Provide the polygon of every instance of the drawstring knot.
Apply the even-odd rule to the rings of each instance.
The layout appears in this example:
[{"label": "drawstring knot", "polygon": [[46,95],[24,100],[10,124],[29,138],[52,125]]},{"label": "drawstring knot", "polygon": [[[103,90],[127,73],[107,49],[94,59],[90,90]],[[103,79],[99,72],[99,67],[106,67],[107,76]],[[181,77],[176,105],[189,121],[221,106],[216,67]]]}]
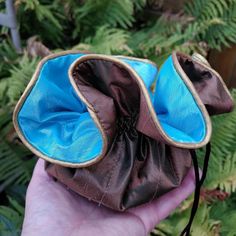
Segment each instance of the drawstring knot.
[{"label": "drawstring knot", "polygon": [[125,133],[127,133],[127,134],[130,138],[132,140],[137,137],[137,132],[135,127],[136,125],[137,118],[137,114],[135,113],[128,116],[124,116],[119,118],[117,122],[118,135],[120,136],[121,135]]}]

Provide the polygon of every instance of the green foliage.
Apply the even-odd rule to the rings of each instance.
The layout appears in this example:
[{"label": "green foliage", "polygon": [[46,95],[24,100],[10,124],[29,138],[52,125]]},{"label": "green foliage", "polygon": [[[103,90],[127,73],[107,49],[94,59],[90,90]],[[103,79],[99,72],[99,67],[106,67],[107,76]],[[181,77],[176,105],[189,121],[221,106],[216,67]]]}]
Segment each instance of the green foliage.
[{"label": "green foliage", "polygon": [[[16,3],[18,9],[17,13],[20,24],[21,35],[26,39],[33,35],[39,35],[43,42],[51,48],[69,48],[73,45],[83,44],[88,45],[97,39],[100,31],[105,27],[111,30],[124,30],[123,34],[130,35],[128,42],[129,47],[125,50],[119,44],[117,48],[122,48],[121,52],[127,54],[134,54],[139,56],[151,58],[160,65],[169,53],[174,50],[179,50],[190,54],[194,51],[197,51],[204,55],[207,55],[208,48],[220,49],[224,46],[229,46],[229,44],[236,41],[236,2],[233,0],[221,0],[217,1],[213,0],[199,0],[187,2],[184,9],[184,14],[171,14],[167,13],[158,19],[152,19],[139,23],[135,22],[139,19],[136,14],[142,15],[142,11],[146,4],[146,0],[125,0],[121,1],[117,0],[112,1],[108,0],[67,1],[63,0],[18,0]],[[96,51],[103,52],[104,44],[98,44],[95,49]],[[115,47],[117,41],[114,37],[108,42]],[[127,43],[125,39],[124,43],[126,48]],[[114,53],[120,50],[115,50]]]},{"label": "green foliage", "polygon": [[[215,234],[213,230],[220,222],[217,220],[210,218],[210,210],[211,208],[205,204],[202,204],[198,209],[198,211],[194,221],[193,224],[191,235],[194,236],[215,236]],[[190,213],[190,209],[183,211],[174,213],[173,215],[166,220],[162,222],[158,225],[158,229],[154,230],[153,232],[154,232],[159,236],[166,236],[179,235],[186,225],[188,221]]]},{"label": "green foliage", "polygon": [[[187,1],[182,13],[174,14],[167,12],[162,13],[160,17],[153,18],[144,13],[147,0],[85,0],[16,0],[17,17],[24,50],[23,55],[18,55],[11,44],[9,30],[5,27],[0,28],[0,194],[10,196],[17,200],[9,199],[8,206],[0,206],[0,235],[19,235],[23,216],[22,200],[26,186],[29,181],[35,161],[32,154],[21,144],[15,133],[11,120],[13,110],[16,103],[33,74],[36,66],[40,58],[31,57],[26,46],[28,38],[37,35],[42,43],[53,50],[72,49],[70,48],[105,54],[121,54],[147,58],[156,62],[159,67],[174,49],[190,54],[194,52],[199,52],[206,57],[210,48],[220,50],[224,47],[236,42],[236,0],[201,0]],[[235,226],[236,214],[233,210],[236,206],[235,194],[236,190],[236,110],[230,114],[213,117],[212,151],[207,178],[204,187],[209,190],[219,190],[227,192],[230,196],[224,203],[215,200],[211,202],[202,201],[194,224],[192,235],[217,235],[230,236],[235,235],[236,230]],[[189,216],[192,197],[170,217],[161,223],[155,231],[154,235],[177,235],[184,228]],[[4,4],[0,1],[0,12],[4,11]],[[236,103],[236,90],[232,90],[232,95]],[[203,156],[203,150],[199,150],[199,155]]]},{"label": "green foliage", "polygon": [[14,184],[26,184],[29,180],[31,176],[32,172],[32,169],[34,161],[33,159],[27,159],[27,156],[31,155],[30,154],[30,152],[18,145],[17,147],[10,144],[6,142],[2,141],[0,143],[0,148],[1,152],[0,157],[0,172],[1,170],[0,180],[1,184],[0,185],[0,192],[8,186]]},{"label": "green foliage", "polygon": [[83,50],[97,53],[106,54],[111,54],[117,52],[121,52],[126,50],[130,50],[131,51],[126,44],[129,37],[128,33],[126,31],[119,29],[112,28],[108,28],[107,25],[105,25],[98,28],[94,37],[90,37],[86,38],[84,43],[81,43],[74,47],[74,49]]},{"label": "green foliage", "polygon": [[[208,48],[212,48],[220,50],[223,46],[229,46],[231,42],[236,42],[236,1],[230,1],[222,0],[218,1],[212,0],[204,1],[206,0],[198,0],[194,1],[190,1],[186,4],[184,16],[172,15],[164,15],[150,25],[148,24],[140,30],[135,32],[131,37],[130,47],[138,50],[132,50],[140,56],[151,58],[159,65],[161,65],[164,59],[174,50],[181,51],[190,54],[195,51],[199,52],[203,55],[207,55]],[[208,43],[203,48],[204,42]]]},{"label": "green foliage", "polygon": [[7,82],[7,88],[8,88],[6,93],[7,99],[8,97],[9,104],[14,105],[21,95],[32,76],[34,72],[39,60],[36,58],[31,59],[25,55],[24,54],[18,64],[9,69],[10,75],[9,77],[4,79],[0,82],[0,87],[2,82],[6,84],[5,79]]},{"label": "green foliage", "polygon": [[19,57],[18,56],[14,48],[10,42],[9,41],[11,40],[7,39],[2,39],[4,40],[0,40],[0,80],[5,77],[9,75],[9,70],[12,65],[13,64],[15,63],[15,59]]},{"label": "green foliage", "polygon": [[170,55],[173,50],[177,50],[190,54],[195,51],[196,51],[206,56],[206,52],[205,48],[201,47],[199,42],[196,39],[196,35],[215,22],[209,21],[208,25],[192,23],[186,25],[180,22],[176,22],[176,19],[168,19],[164,16],[158,19],[157,21],[146,27],[138,31],[133,33],[130,38],[129,45],[136,55],[138,55],[141,57],[147,57],[153,60],[160,66],[166,58]]},{"label": "green foliage", "polygon": [[125,29],[131,26],[134,21],[133,12],[134,14],[134,4],[132,1],[128,0],[121,1],[117,0],[112,1],[108,0],[99,0],[95,1],[91,0],[87,0],[82,6],[77,8],[74,13],[75,15],[76,29],[75,34],[81,33],[85,32],[86,35],[92,31],[96,29],[96,27],[104,25],[108,25],[115,28],[115,27],[120,26]]},{"label": "green foliage", "polygon": [[105,25],[115,28],[120,27],[126,29],[132,26],[135,21],[134,14],[135,9],[140,10],[145,6],[146,0],[122,0],[124,1],[116,0],[111,1],[109,0],[88,0],[83,2],[81,6],[76,8],[72,13],[74,17],[76,26],[72,36],[77,37],[79,34],[83,39],[89,35],[94,35],[94,32],[100,27]]},{"label": "green foliage", "polygon": [[[211,141],[212,145],[211,159],[209,165],[209,172],[207,178],[205,182],[205,186],[210,189],[218,188],[229,193],[235,192],[236,188],[236,127],[236,110],[235,110],[229,114],[224,114],[219,116],[213,117],[213,132]],[[236,100],[236,88],[232,92],[232,96],[235,102]]]},{"label": "green foliage", "polygon": [[221,227],[220,228],[220,235],[233,236],[235,235],[236,230],[236,226],[235,221],[236,223],[236,218],[235,203],[236,205],[235,198],[235,193],[231,198],[223,202],[219,202],[215,203],[211,209],[210,214],[212,219],[216,219],[221,222],[220,223]]},{"label": "green foliage", "polygon": [[16,236],[20,235],[22,222],[24,213],[24,208],[16,201],[10,198],[9,199],[9,207],[5,206],[0,206],[0,231],[1,235],[8,236]]},{"label": "green foliage", "polygon": [[63,33],[62,33],[65,17],[63,10],[62,5],[52,4],[52,1],[27,0],[18,0],[17,3],[18,10],[17,11],[17,17],[20,24],[20,28],[21,34],[24,37],[28,38],[33,35],[39,35],[42,40],[49,44],[53,46],[57,46],[61,45],[63,38]]},{"label": "green foliage", "polygon": [[33,165],[35,161],[32,157],[32,153],[20,144],[16,137],[12,123],[12,115],[13,109],[20,96],[24,90],[29,81],[32,76],[38,62],[38,58],[30,58],[25,54],[21,56],[17,55],[10,44],[6,41],[0,46],[0,52],[2,49],[2,56],[3,60],[0,64],[6,71],[0,78],[0,193],[11,185],[26,184],[30,179],[32,172]]},{"label": "green foliage", "polygon": [[199,33],[199,38],[203,40],[207,40],[208,45],[212,48],[215,48],[220,50],[222,46],[229,46],[231,43],[236,41],[236,1],[232,0],[233,1],[217,0],[218,1],[212,0],[205,1],[203,0],[198,0],[191,3],[186,3],[186,13],[192,16],[196,19],[196,23],[201,24],[201,23],[206,24],[211,21],[215,21],[215,24],[208,26],[204,31]]},{"label": "green foliage", "polygon": [[30,178],[32,173],[32,168],[34,163],[34,159],[28,157],[31,156],[30,151],[25,148],[21,145],[14,143],[10,143],[7,136],[11,136],[10,135],[13,130],[12,129],[11,118],[11,114],[8,109],[4,109],[0,111],[0,131],[1,129],[0,138],[0,193],[7,187],[11,185],[24,184],[28,182]]}]

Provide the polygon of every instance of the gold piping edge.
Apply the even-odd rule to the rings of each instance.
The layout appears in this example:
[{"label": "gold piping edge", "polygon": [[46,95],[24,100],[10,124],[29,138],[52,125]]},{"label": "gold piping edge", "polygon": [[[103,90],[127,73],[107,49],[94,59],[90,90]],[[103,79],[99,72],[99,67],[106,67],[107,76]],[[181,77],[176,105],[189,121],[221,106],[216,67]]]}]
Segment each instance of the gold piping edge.
[{"label": "gold piping edge", "polygon": [[152,61],[148,59],[143,59],[130,56],[116,55],[113,57],[117,58],[126,59],[142,62],[147,63],[152,65],[158,69],[156,63],[155,63]]},{"label": "gold piping edge", "polygon": [[[18,114],[24,103],[26,98],[29,94],[33,88],[38,79],[39,74],[43,66],[48,60],[53,59],[57,57],[66,55],[71,54],[75,54],[79,53],[84,54],[84,52],[73,50],[68,50],[49,55],[42,59],[39,63],[30,81],[22,95],[16,105],[13,114],[13,124],[17,133],[19,137],[22,141],[24,145],[36,155],[41,158],[52,163],[67,167],[73,167],[71,168],[82,167],[86,167],[91,165],[101,160],[104,156],[107,149],[107,139],[105,133],[93,108],[81,94],[81,93],[76,90],[77,94],[88,107],[88,111],[98,127],[102,134],[103,139],[104,143],[102,151],[102,154],[91,160],[80,164],[76,163],[70,163],[54,159],[43,154],[30,144],[27,140],[22,133],[18,123],[17,118]],[[96,56],[99,59],[107,59],[110,61],[115,62],[125,67],[131,73],[138,82],[141,88],[147,102],[148,108],[150,109],[152,117],[156,126],[160,132],[164,139],[168,140],[168,142],[174,146],[178,147],[187,148],[197,148],[205,145],[209,140],[203,139],[206,140],[197,144],[187,143],[179,143],[172,141],[172,139],[168,137],[162,129],[152,104],[147,90],[142,80],[136,72],[130,66],[123,62],[111,56],[100,55],[96,54],[90,54],[82,56],[74,61],[70,67],[68,72],[70,81],[72,81],[70,72],[73,65],[77,64],[80,59],[95,59]],[[204,106],[199,98],[197,102],[198,106],[203,108],[203,111],[206,112],[205,106]],[[193,90],[196,94],[194,87],[190,83],[190,87],[192,86],[191,93]],[[208,126],[211,122],[209,117]],[[147,60],[139,60],[147,62]],[[210,130],[212,126],[210,125]],[[210,137],[210,134],[207,135]]]},{"label": "gold piping edge", "polygon": [[[173,63],[176,70],[180,77],[183,81],[191,93],[194,98],[194,99],[199,107],[199,108],[201,111],[204,119],[206,123],[206,132],[204,140],[198,144],[202,144],[199,147],[206,145],[209,141],[211,137],[212,131],[212,125],[210,117],[207,111],[205,106],[201,100],[198,94],[189,78],[182,68],[178,60],[177,55],[178,54],[186,56],[184,55],[186,54],[175,52],[173,52],[172,55]],[[187,57],[192,60],[191,57]]]},{"label": "gold piping edge", "polygon": [[[39,157],[51,163],[57,164],[62,166],[75,168],[78,167],[86,167],[91,165],[100,160],[103,156],[101,155],[93,159],[83,163],[77,164],[79,163],[74,163],[70,162],[70,163],[63,161],[53,159],[53,158],[43,154],[32,145],[31,145],[22,133],[17,118],[18,114],[22,107],[27,97],[30,93],[35,85],[37,81],[42,68],[46,62],[52,59],[70,54],[77,54],[79,53],[84,54],[83,52],[74,50],[66,50],[68,51],[64,51],[48,55],[39,62],[33,75],[31,79],[20,98],[15,107],[13,113],[13,124],[17,134],[21,140],[24,145],[33,153]],[[92,118],[93,120],[95,115],[94,113],[90,111],[89,107],[88,106],[88,110]],[[99,130],[103,132],[102,128],[100,126]],[[95,125],[100,125],[100,123],[98,124]],[[102,132],[102,136],[103,138],[103,134]],[[102,153],[103,155],[103,150]]]},{"label": "gold piping edge", "polygon": [[[81,57],[73,62],[69,69],[69,77],[73,87],[74,87],[79,94],[78,94],[84,103],[85,102],[88,106],[88,107],[92,108],[92,106],[80,92],[73,80],[72,74],[73,68],[84,61],[91,59],[101,59],[116,63],[126,69],[133,75],[139,85],[140,89],[143,93],[145,98],[153,120],[156,127],[160,132],[160,134],[164,140],[165,140],[171,145],[177,147],[191,149],[195,149],[201,147],[205,145],[209,142],[211,135],[212,128],[210,118],[206,109],[191,82],[182,70],[183,74],[183,77],[179,76],[182,79],[194,98],[199,108],[203,115],[203,117],[206,123],[206,128],[207,130],[204,138],[201,142],[197,143],[182,143],[174,141],[166,134],[162,128],[157,115],[152,104],[150,97],[143,81],[133,68],[124,62],[115,57],[100,54],[88,54]],[[172,56],[175,54],[173,52]]]},{"label": "gold piping edge", "polygon": [[143,62],[150,65],[154,66],[157,70],[152,83],[150,86],[151,87],[149,87],[153,94],[155,93],[155,91],[158,75],[158,68],[156,63],[148,59],[143,59],[134,57],[126,56],[118,55],[114,57],[117,57],[115,58],[127,59],[135,61]]},{"label": "gold piping edge", "polygon": [[130,56],[128,56],[116,55],[115,58],[127,59],[135,61],[142,62],[146,64],[148,64],[154,66],[156,69],[157,70],[152,83],[149,87],[149,88],[153,94],[154,92],[155,94],[155,87],[157,80],[158,76],[157,78],[159,72],[158,67],[156,63],[148,59],[142,59]]},{"label": "gold piping edge", "polygon": [[190,56],[180,52],[175,53],[181,55],[184,57],[192,61],[194,61],[194,63],[198,64],[203,67],[207,70],[208,70],[218,78],[222,85],[224,89],[234,104],[234,100],[227,87],[223,79],[219,73],[211,67],[211,66],[207,60],[208,64],[208,65],[203,62],[200,61],[195,59]]}]

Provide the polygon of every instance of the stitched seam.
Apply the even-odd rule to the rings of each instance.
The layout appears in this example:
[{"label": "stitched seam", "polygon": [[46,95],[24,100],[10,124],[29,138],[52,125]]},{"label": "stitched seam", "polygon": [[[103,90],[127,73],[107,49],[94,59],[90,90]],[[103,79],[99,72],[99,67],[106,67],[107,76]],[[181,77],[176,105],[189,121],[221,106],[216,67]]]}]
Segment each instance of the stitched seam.
[{"label": "stitched seam", "polygon": [[[154,125],[155,128],[159,131],[158,127],[156,127],[156,125],[152,118],[152,116],[149,108],[147,104],[146,105],[146,100],[144,96],[144,100],[145,101],[144,104],[145,108],[147,108],[148,112],[148,116],[149,116],[147,120],[150,121],[151,121],[152,125]],[[161,133],[159,132],[157,133],[160,135],[161,141],[164,141]],[[142,90],[140,90],[142,95],[143,97],[144,95],[143,94]],[[145,121],[145,127],[146,125],[147,121],[146,123]]]},{"label": "stitched seam", "polygon": [[97,110],[93,105],[94,110],[97,115],[97,117],[99,120],[101,127],[102,125],[103,130],[107,137],[107,141],[108,140],[108,136],[109,138],[107,131],[107,129],[105,129],[102,119],[100,118],[100,114],[99,110]]},{"label": "stitched seam", "polygon": [[100,201],[99,200],[99,205],[101,205],[103,200],[105,197],[105,195],[108,191],[110,187],[110,184],[114,174],[114,170],[117,164],[120,160],[121,156],[120,158],[121,150],[123,149],[123,145],[124,145],[122,141],[121,143],[121,147],[119,152],[118,157],[115,161],[114,159],[114,164],[112,168],[111,169],[110,174],[106,188],[106,189],[103,194]]},{"label": "stitched seam", "polygon": [[172,161],[170,157],[170,156],[167,155],[167,157],[170,163],[171,167],[176,179],[177,179],[177,180],[179,184],[180,180],[177,174],[177,172],[175,166]]},{"label": "stitched seam", "polygon": [[[171,161],[169,156],[166,158],[168,158],[173,171],[175,175],[175,179],[176,178],[178,182],[180,181],[176,171],[176,169],[173,164],[172,161]],[[149,118],[149,119],[154,126],[155,128],[156,126],[155,124],[150,113],[150,111],[145,101],[144,104],[147,109],[149,113],[148,112]],[[154,199],[157,192],[157,191],[156,189],[154,196],[152,200]],[[160,134],[160,138],[163,138],[161,134],[159,133]],[[164,140],[160,140],[163,141],[164,143]],[[145,124],[146,126],[146,121]],[[157,130],[159,130],[158,128]],[[170,146],[172,146],[171,144]]]},{"label": "stitched seam", "polygon": [[[158,191],[158,187],[159,187],[161,181],[160,180],[160,176],[162,175],[158,175],[157,182],[156,186],[155,191],[152,198],[151,198],[150,202],[154,200],[156,196]],[[161,173],[161,171],[163,170],[160,168],[159,168]],[[160,157],[159,160],[160,162]]]},{"label": "stitched seam", "polygon": [[[145,99],[144,106],[147,108],[149,117],[148,120],[151,121],[152,125],[154,125],[155,128],[157,128],[152,118],[152,116],[148,107],[146,103],[146,101]],[[155,191],[152,198],[151,198],[150,202],[153,201],[156,196],[157,192],[158,192],[158,188],[160,184],[160,177],[158,177],[156,186]],[[141,93],[143,97],[142,91],[141,89]],[[145,124],[146,126],[146,121]],[[162,138],[161,134],[160,135]],[[157,130],[159,130],[158,128]]]},{"label": "stitched seam", "polygon": [[158,178],[157,183],[154,194],[153,195],[153,196],[149,202],[150,202],[154,200],[157,194],[160,181],[159,180],[159,176]]}]

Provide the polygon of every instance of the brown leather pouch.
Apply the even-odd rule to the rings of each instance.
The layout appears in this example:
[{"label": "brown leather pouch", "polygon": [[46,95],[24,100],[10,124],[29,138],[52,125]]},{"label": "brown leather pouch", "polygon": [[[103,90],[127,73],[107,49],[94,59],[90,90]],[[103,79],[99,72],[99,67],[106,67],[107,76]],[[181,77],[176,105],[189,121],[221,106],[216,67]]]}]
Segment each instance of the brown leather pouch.
[{"label": "brown leather pouch", "polygon": [[[134,58],[118,56],[108,56],[93,54],[83,55],[76,52],[67,52],[48,57],[40,64],[30,84],[23,95],[16,108],[14,115],[14,123],[17,131],[22,140],[35,154],[47,160],[45,168],[48,173],[77,193],[93,201],[119,211],[152,201],[157,198],[180,185],[192,165],[192,159],[195,155],[193,150],[204,146],[209,142],[211,134],[211,122],[209,116],[231,111],[233,106],[232,99],[221,77],[201,58],[196,56],[190,57],[180,53],[173,53],[158,71],[155,65],[151,61]],[[30,132],[30,128],[34,129],[34,137]],[[155,84],[155,92],[150,88]],[[33,114],[26,113],[31,109]],[[50,90],[52,94],[48,97]]]}]

